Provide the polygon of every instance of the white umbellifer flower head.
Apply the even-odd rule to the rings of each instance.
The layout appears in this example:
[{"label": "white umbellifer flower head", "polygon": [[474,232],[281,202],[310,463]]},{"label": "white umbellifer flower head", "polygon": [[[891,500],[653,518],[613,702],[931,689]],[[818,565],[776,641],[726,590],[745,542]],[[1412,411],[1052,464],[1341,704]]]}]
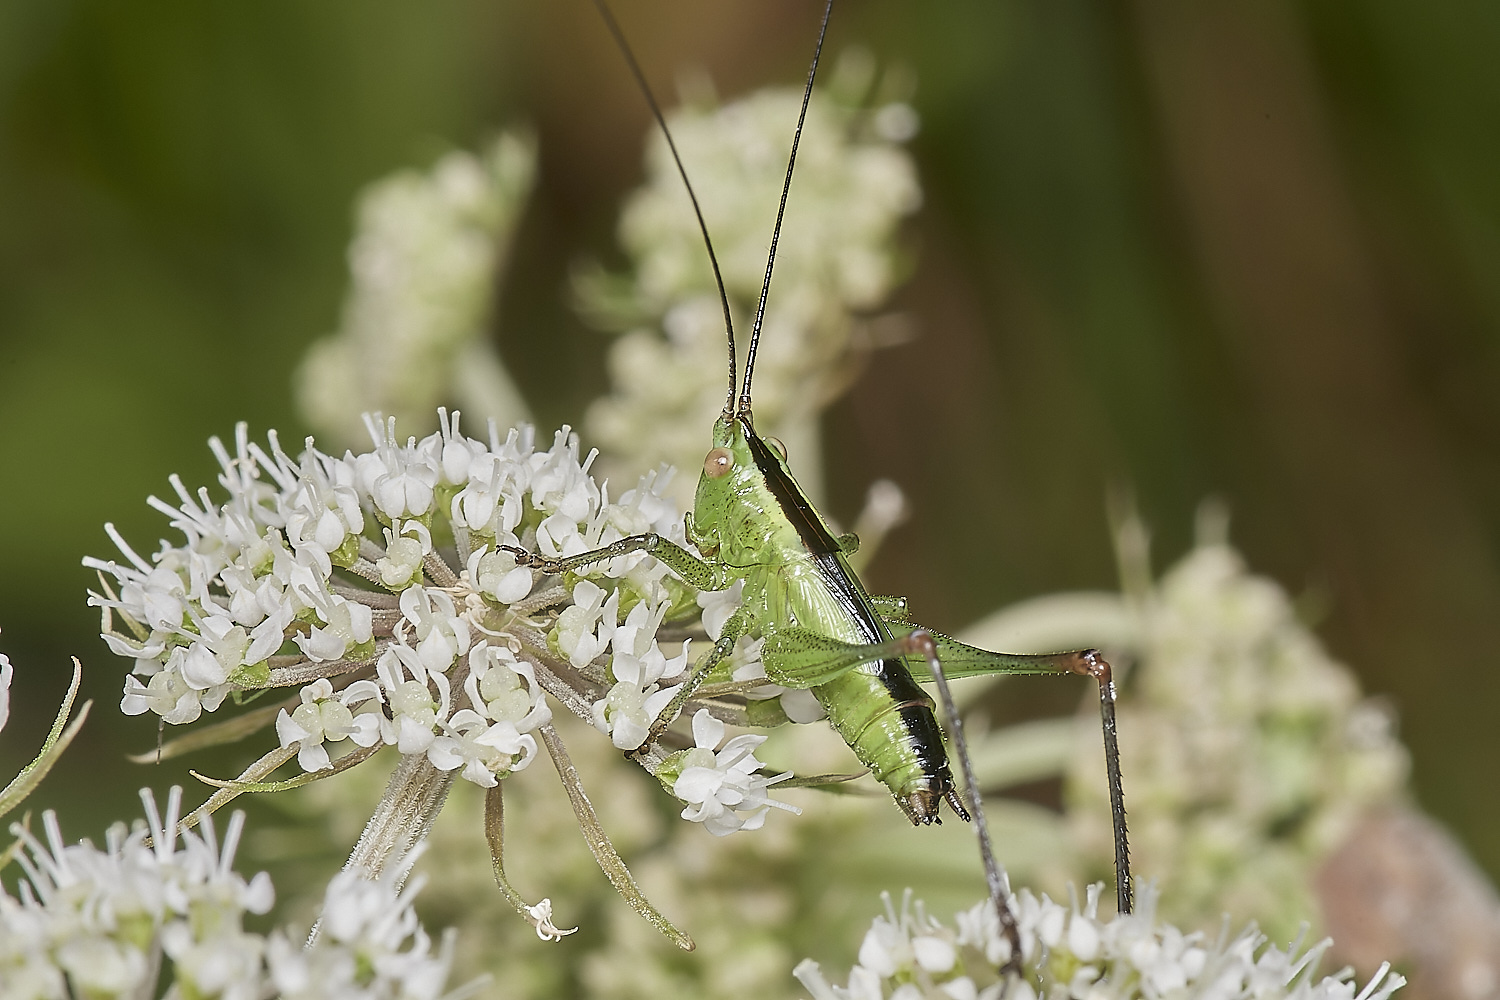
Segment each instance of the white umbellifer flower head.
[{"label": "white umbellifer flower head", "polygon": [[[294,756],[306,774],[331,775],[391,746],[426,783],[442,784],[450,774],[486,788],[530,764],[550,732],[549,693],[653,773],[670,754],[651,734],[688,676],[693,643],[683,634],[704,616],[695,591],[644,550],[566,568],[537,562],[597,550],[633,535],[652,533],[692,554],[676,506],[656,490],[671,470],[649,472],[616,499],[588,471],[595,458],[565,426],[541,449],[529,427],[474,440],[461,433],[459,415],[439,411],[440,430],[423,439],[401,438],[393,421],[369,418],[370,448],[336,457],[309,445],[297,459],[285,454],[273,433],[262,448],[239,426],[232,451],[214,440],[227,498],[216,500],[173,479],[179,506],[153,500],[185,537],[143,558],[110,528],[122,560],[86,559],[102,580],[90,603],[103,609],[105,642],[131,663],[121,704],[128,714],[154,713],[171,725],[187,724],[242,696],[292,687],[299,693],[273,715],[278,747],[242,777],[247,784],[265,782],[271,767]],[[713,788],[701,793],[694,816],[716,830],[759,826],[766,784],[752,755],[729,748],[716,764],[709,749]],[[370,824],[382,838],[355,862],[370,870],[407,849],[443,802],[444,794],[409,795],[393,782]],[[717,632],[728,600],[707,602]],[[664,647],[657,635],[667,622],[680,633]],[[723,701],[687,700],[687,711]]]},{"label": "white umbellifer flower head", "polygon": [[1156,919],[1157,895],[1153,887],[1142,889],[1135,914],[1100,920],[1097,909],[1101,886],[1091,886],[1084,905],[1064,906],[1024,890],[1009,901],[1019,925],[1023,975],[1008,985],[997,981],[997,970],[1011,955],[992,903],[987,900],[956,916],[956,930],[933,918],[907,894],[899,913],[885,894],[886,915],[875,919],[859,950],[859,959],[845,986],[830,985],[816,962],[805,960],[793,972],[816,1000],[996,1000],[1003,996],[1024,1000],[1053,997],[1095,1000],[1153,1000],[1164,996],[1224,1000],[1385,1000],[1406,981],[1383,966],[1357,995],[1348,971],[1314,980],[1316,965],[1331,942],[1326,940],[1304,951],[1299,938],[1284,950],[1271,946],[1253,925],[1231,939],[1225,932],[1212,942],[1199,933],[1186,934]]},{"label": "white umbellifer flower head", "polygon": [[800,814],[798,807],[769,798],[768,787],[790,777],[790,772],[770,777],[758,773],[764,765],[753,754],[766,741],[764,736],[744,734],[732,738],[719,749],[725,734],[725,724],[701,709],[693,717],[694,748],[673,755],[658,771],[657,778],[688,806],[681,813],[683,819],[702,823],[711,834],[722,837],[737,831],[760,829],[771,807]]},{"label": "white umbellifer flower head", "polygon": [[111,827],[102,851],[87,841],[66,845],[54,813],[44,813],[45,844],[18,825],[11,828],[27,850],[19,859],[25,876],[18,899],[0,891],[0,996],[156,996],[152,985],[163,955],[172,959],[179,988],[187,995],[253,998],[262,995],[264,977],[259,967],[263,941],[241,930],[243,915],[267,913],[274,898],[269,878],[264,872],[247,881],[231,869],[245,818],[237,812],[231,819],[221,848],[210,818],[200,832],[178,830],[181,790],[173,788],[164,817],[149,791],[141,792],[149,823]]},{"label": "white umbellifer flower head", "polygon": [[359,413],[375,409],[397,416],[404,425],[429,424],[437,403],[451,397],[486,404],[484,411],[508,422],[525,417],[524,405],[482,336],[493,309],[493,285],[532,184],[535,166],[535,142],[522,134],[504,134],[480,155],[456,151],[445,155],[428,172],[404,171],[372,184],[360,197],[356,235],[348,251],[351,283],[338,333],[313,345],[298,375],[298,402],[312,426],[344,443],[359,439]]},{"label": "white umbellifer flower head", "polygon": [[[534,665],[563,654],[568,665],[599,684],[588,700],[605,704],[609,682],[619,687],[619,730],[643,738],[653,716],[672,696],[658,681],[685,672],[686,652],[668,659],[653,639],[665,616],[696,610],[690,591],[644,553],[577,569],[551,599],[514,614],[510,609],[531,596],[534,574],[500,544],[565,556],[609,544],[631,532],[652,531],[686,544],[674,506],[652,491],[652,475],[614,504],[590,475],[576,437],[566,427],[541,451],[526,427],[482,442],[462,435],[457,414],[440,413],[440,431],[422,440],[399,438],[393,421],[371,418],[369,451],[336,458],[311,446],[296,460],[284,454],[273,434],[265,450],[238,428],[233,456],[215,440],[229,499],[219,504],[173,480],[180,507],[152,500],[187,537],[145,560],[111,530],[125,562],[86,560],[117,584],[90,598],[106,612],[105,641],[134,664],[121,705],[127,713],[153,712],[176,725],[217,710],[230,694],[300,683],[300,703],[277,714],[277,736],[308,772],[330,768],[329,744],[390,745],[486,786],[529,761],[537,746],[528,734],[550,718]],[[631,609],[622,624],[617,617],[622,598]],[[612,665],[593,662],[612,647]]]},{"label": "white umbellifer flower head", "polygon": [[[812,94],[778,249],[776,278],[765,316],[755,403],[758,428],[791,441],[809,471],[817,435],[809,432],[819,412],[846,386],[859,315],[877,310],[901,277],[902,261],[895,236],[902,221],[920,206],[921,194],[913,163],[901,145],[915,132],[915,115],[908,106],[894,102],[867,108],[875,68],[871,60],[841,59],[829,84]],[[704,451],[701,428],[709,427],[724,402],[724,327],[721,309],[696,219],[664,140],[652,130],[647,155],[648,180],[629,198],[618,233],[633,266],[627,280],[586,278],[578,289],[591,321],[623,333],[610,352],[613,395],[596,403],[587,421],[612,461],[629,470],[647,469],[665,457],[680,468],[695,468]],[[759,297],[791,139],[802,97],[800,88],[772,88],[720,107],[706,99],[668,113],[672,133],[685,161],[691,164],[699,202],[713,238],[737,327],[747,329]],[[683,482],[677,495],[686,502],[694,484]]]},{"label": "white umbellifer flower head", "polygon": [[[242,929],[243,917],[268,913],[275,893],[264,871],[247,881],[232,868],[244,821],[243,813],[233,815],[220,846],[210,817],[204,817],[201,832],[180,829],[181,788],[172,789],[164,816],[149,791],[141,792],[148,822],[110,828],[103,851],[86,841],[65,845],[54,813],[43,814],[45,843],[17,825],[11,828],[26,848],[19,860],[25,876],[17,898],[0,890],[0,995],[9,998],[136,998],[162,995],[247,1000],[267,997],[436,1000],[443,995],[451,954],[451,939],[436,953],[410,906],[421,879],[398,890],[416,854],[377,881],[344,871],[330,884],[324,908],[324,934],[304,948],[305,933],[278,930],[268,937]],[[171,969],[171,981],[159,981],[163,968]]]}]

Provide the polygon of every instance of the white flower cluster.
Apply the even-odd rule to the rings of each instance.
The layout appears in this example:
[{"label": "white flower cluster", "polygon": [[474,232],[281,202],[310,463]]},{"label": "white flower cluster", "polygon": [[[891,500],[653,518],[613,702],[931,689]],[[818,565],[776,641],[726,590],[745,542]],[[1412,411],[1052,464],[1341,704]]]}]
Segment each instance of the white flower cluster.
[{"label": "white flower cluster", "polygon": [[[374,449],[338,459],[309,447],[297,461],[284,454],[273,435],[268,453],[239,430],[235,456],[214,441],[230,500],[215,505],[203,490],[196,498],[174,477],[180,508],[152,500],[188,538],[184,546],[165,545],[149,564],[116,536],[128,564],[86,560],[119,581],[119,595],[92,595],[91,601],[123,616],[133,635],[105,631],[111,649],[136,661],[121,706],[129,715],[153,710],[169,723],[183,724],[218,708],[229,692],[272,686],[276,670],[326,672],[302,688],[299,705],[278,718],[282,746],[298,743],[304,769],[329,767],[325,741],[392,745],[484,784],[527,763],[537,746],[528,733],[550,717],[532,667],[516,657],[515,636],[492,627],[503,609],[528,597],[534,575],[495,545],[534,545],[551,556],[580,552],[639,529],[680,530],[672,510],[651,495],[648,483],[611,504],[579,460],[577,438],[563,429],[546,452],[535,449],[529,429],[486,443],[464,437],[445,414],[441,431],[422,440],[397,441],[393,424],[370,423]],[[665,569],[638,556],[600,567],[600,576],[615,578],[641,606],[666,607]],[[462,540],[464,569],[454,573],[434,550],[434,530]],[[335,690],[330,679],[362,665],[372,674]]]},{"label": "white flower cluster", "polygon": [[0,995],[13,1000],[57,1000],[85,996],[99,1000],[160,995],[156,983],[167,958],[175,980],[170,996],[256,1000],[269,996],[331,1000],[434,1000],[444,994],[450,947],[434,952],[410,905],[419,881],[398,893],[394,878],[366,881],[353,872],[339,875],[328,887],[321,936],[305,950],[299,935],[278,931],[266,937],[243,929],[244,915],[268,912],[274,890],[265,872],[247,881],[231,868],[243,825],[243,813],[233,815],[221,847],[209,817],[200,832],[178,830],[180,789],[173,789],[164,818],[148,790],[141,793],[149,822],[110,828],[102,851],[87,841],[65,845],[54,813],[44,813],[45,844],[17,825],[11,828],[27,848],[18,858],[26,874],[15,898],[0,889]]},{"label": "white flower cluster", "polygon": [[697,619],[696,594],[645,552],[628,553],[562,575],[562,586],[533,595],[535,573],[503,545],[563,558],[609,545],[626,536],[653,531],[686,546],[678,511],[655,488],[671,472],[649,474],[616,500],[588,474],[595,455],[580,457],[577,437],[564,427],[545,451],[536,448],[529,427],[480,441],[461,434],[458,415],[440,412],[441,430],[424,439],[397,440],[394,421],[369,420],[372,449],[337,459],[311,446],[293,460],[272,436],[264,449],[238,428],[234,455],[213,440],[229,499],[221,504],[173,479],[180,506],[150,499],[186,537],[183,545],[164,544],[149,562],[109,528],[126,561],[85,560],[117,583],[90,597],[106,614],[104,637],[113,651],[134,661],[121,705],[126,714],[153,712],[170,724],[190,723],[234,693],[297,685],[300,695],[276,717],[276,734],[307,772],[332,767],[329,745],[347,741],[363,748],[389,745],[484,787],[529,764],[539,747],[532,733],[551,719],[539,673],[549,663],[579,686],[568,706],[592,722],[622,750],[638,749],[687,670],[688,643],[669,656],[655,636],[665,620]]},{"label": "white flower cluster", "polygon": [[1038,1000],[1126,1000],[1168,997],[1197,1000],[1385,1000],[1406,981],[1384,965],[1358,994],[1348,971],[1314,980],[1317,963],[1331,942],[1326,940],[1303,952],[1299,938],[1283,950],[1269,945],[1253,924],[1231,939],[1226,930],[1212,941],[1198,933],[1186,934],[1156,919],[1156,892],[1150,887],[1141,892],[1137,912],[1104,921],[1097,916],[1100,885],[1091,886],[1084,905],[1065,906],[1024,890],[1010,901],[1019,925],[1023,975],[1009,984],[999,981],[996,971],[1011,955],[992,904],[988,900],[956,916],[956,930],[928,915],[919,901],[913,908],[909,892],[898,915],[886,894],[886,915],[875,919],[863,942],[846,987],[830,985],[815,962],[805,959],[794,973],[816,1000]]},{"label": "white flower cluster", "polygon": [[357,870],[344,870],[333,877],[325,893],[318,933],[310,948],[286,934],[273,934],[267,941],[267,963],[270,980],[280,1000],[368,1000],[389,997],[393,1000],[422,1000],[473,995],[470,987],[444,994],[452,960],[453,935],[449,932],[436,950],[411,905],[426,881],[420,874],[402,886],[401,882],[420,853],[420,848],[377,880],[370,880]]},{"label": "white flower cluster", "polygon": [[719,749],[726,732],[725,724],[705,710],[699,710],[694,716],[692,724],[695,746],[670,757],[657,772],[657,778],[688,806],[681,813],[683,819],[703,823],[710,834],[723,837],[742,829],[755,830],[761,828],[771,807],[800,814],[798,807],[769,798],[768,787],[792,776],[790,772],[768,777],[759,773],[764,765],[753,754],[766,740],[766,736],[743,734],[733,737]]},{"label": "white flower cluster", "polygon": [[[844,57],[828,85],[813,94],[802,136],[758,358],[756,414],[760,429],[786,437],[811,469],[802,429],[844,388],[856,315],[878,308],[898,280],[901,265],[894,239],[901,220],[919,207],[921,194],[912,160],[900,145],[915,132],[915,114],[897,101],[866,108],[875,69],[868,56]],[[612,460],[640,469],[665,458],[682,468],[695,468],[703,453],[702,435],[724,403],[726,366],[722,310],[693,210],[665,142],[657,132],[649,141],[646,184],[631,196],[622,215],[618,236],[633,264],[629,277],[584,279],[579,290],[586,312],[601,326],[627,331],[610,352],[614,394],[596,403],[587,423]],[[717,108],[711,101],[672,112],[668,124],[695,186],[742,337],[746,336],[759,297],[791,140],[802,97],[800,89],[776,87]]]},{"label": "white flower cluster", "polygon": [[[480,155],[456,150],[444,156],[428,172],[402,171],[371,185],[360,197],[356,235],[347,251],[352,282],[339,333],[312,346],[299,374],[298,401],[311,425],[344,444],[360,437],[359,413],[373,409],[397,416],[404,426],[429,426],[434,407],[447,398],[484,406],[480,410],[506,424],[525,417],[503,368],[481,337],[492,306],[496,275],[532,185],[536,155],[532,139],[506,133]],[[473,392],[477,373],[488,383]]]}]

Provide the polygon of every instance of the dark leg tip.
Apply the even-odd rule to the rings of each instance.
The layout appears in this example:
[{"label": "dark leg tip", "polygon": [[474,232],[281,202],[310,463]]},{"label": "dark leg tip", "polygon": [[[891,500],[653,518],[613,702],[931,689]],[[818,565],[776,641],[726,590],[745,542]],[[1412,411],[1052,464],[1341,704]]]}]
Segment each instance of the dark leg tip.
[{"label": "dark leg tip", "polygon": [[957,789],[950,784],[944,796],[956,815],[964,822],[971,822],[972,818],[966,808],[962,798],[958,793]]}]

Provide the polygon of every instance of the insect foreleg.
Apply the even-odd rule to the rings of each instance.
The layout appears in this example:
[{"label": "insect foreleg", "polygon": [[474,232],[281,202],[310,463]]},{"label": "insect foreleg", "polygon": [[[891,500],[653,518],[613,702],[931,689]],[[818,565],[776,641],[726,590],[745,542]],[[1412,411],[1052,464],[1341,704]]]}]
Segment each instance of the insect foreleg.
[{"label": "insect foreleg", "polygon": [[748,630],[751,620],[742,607],[732,614],[726,622],[712,650],[693,666],[688,676],[677,693],[656,718],[641,748],[633,753],[638,754],[646,752],[660,737],[681,712],[686,703],[691,699],[714,669],[731,655],[739,638]]},{"label": "insect foreleg", "polygon": [[571,556],[552,558],[529,552],[516,546],[502,545],[499,549],[514,555],[518,566],[529,566],[550,574],[560,574],[642,550],[660,561],[691,586],[701,590],[719,590],[728,585],[723,568],[717,564],[704,561],[663,536],[653,532],[623,538],[607,546]]}]

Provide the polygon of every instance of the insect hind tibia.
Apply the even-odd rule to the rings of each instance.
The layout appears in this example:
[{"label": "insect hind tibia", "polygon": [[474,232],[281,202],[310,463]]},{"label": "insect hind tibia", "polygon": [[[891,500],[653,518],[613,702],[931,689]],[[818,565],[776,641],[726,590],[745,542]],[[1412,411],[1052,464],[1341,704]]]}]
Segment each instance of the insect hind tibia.
[{"label": "insect hind tibia", "polygon": [[1078,654],[1083,666],[1082,672],[1095,679],[1099,687],[1101,719],[1114,840],[1115,862],[1117,877],[1117,911],[1121,914],[1131,913],[1133,905],[1133,886],[1129,863],[1128,834],[1123,797],[1123,783],[1119,765],[1119,752],[1115,705],[1117,693],[1110,664],[1096,650],[1088,649]]},{"label": "insect hind tibia", "polygon": [[[955,755],[958,759],[974,827],[978,839],[990,897],[1010,952],[1000,971],[1002,976],[1021,973],[1022,951],[1018,924],[1009,903],[1009,880],[1003,869],[996,860],[978,785],[975,778],[960,717],[951,695],[934,640],[928,631],[918,629],[910,634],[907,639],[913,653],[924,658],[934,679]],[[960,797],[953,789],[948,796],[956,811],[967,821],[971,818],[954,799]]]}]

